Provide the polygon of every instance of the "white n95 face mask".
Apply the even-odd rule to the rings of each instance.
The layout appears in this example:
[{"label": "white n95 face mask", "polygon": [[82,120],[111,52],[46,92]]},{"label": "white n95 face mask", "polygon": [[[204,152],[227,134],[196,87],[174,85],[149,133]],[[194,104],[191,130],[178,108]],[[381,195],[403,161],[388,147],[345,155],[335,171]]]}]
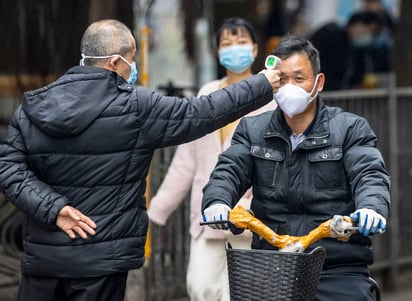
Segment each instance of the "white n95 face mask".
[{"label": "white n95 face mask", "polygon": [[280,108],[285,114],[291,118],[296,115],[302,113],[307,107],[312,100],[316,98],[318,92],[312,97],[313,92],[316,87],[318,79],[318,75],[317,74],[314,85],[310,93],[306,92],[303,88],[289,83],[281,87],[274,95],[275,100]]}]

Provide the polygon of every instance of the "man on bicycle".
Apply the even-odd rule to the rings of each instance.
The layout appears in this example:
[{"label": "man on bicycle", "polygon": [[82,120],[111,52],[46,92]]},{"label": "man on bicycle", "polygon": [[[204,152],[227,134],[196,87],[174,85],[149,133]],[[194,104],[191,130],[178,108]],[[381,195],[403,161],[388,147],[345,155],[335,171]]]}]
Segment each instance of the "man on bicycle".
[{"label": "man on bicycle", "polygon": [[[257,218],[279,234],[304,235],[334,215],[349,215],[359,226],[359,232],[353,234],[347,242],[331,238],[323,239],[312,245],[308,251],[322,245],[326,250],[326,257],[317,292],[317,300],[352,301],[373,300],[373,285],[370,281],[368,267],[373,261],[372,243],[369,235],[385,229],[390,207],[390,179],[380,152],[376,147],[377,138],[365,119],[337,108],[326,106],[318,94],[323,88],[326,76],[320,72],[319,53],[309,41],[292,36],[284,38],[272,53],[281,59],[281,89],[274,95],[278,106],[276,110],[253,117],[246,117],[241,120],[234,134],[231,147],[223,153],[204,190],[202,209],[206,222],[225,218],[233,206],[249,187],[253,187],[253,197],[251,208]],[[253,249],[277,249],[254,234],[252,245]]]}]

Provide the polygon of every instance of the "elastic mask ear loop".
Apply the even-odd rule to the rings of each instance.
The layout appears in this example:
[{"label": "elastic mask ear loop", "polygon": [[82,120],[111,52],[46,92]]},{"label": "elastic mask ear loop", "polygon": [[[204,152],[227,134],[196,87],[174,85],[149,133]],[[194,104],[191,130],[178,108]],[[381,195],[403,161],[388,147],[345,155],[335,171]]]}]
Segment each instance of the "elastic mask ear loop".
[{"label": "elastic mask ear loop", "polygon": [[318,91],[316,91],[316,93],[313,97],[311,96],[317,86],[318,79],[319,77],[319,72],[316,76],[314,85],[309,95],[309,99],[310,98],[308,102],[310,103],[314,99],[317,97],[318,93]]},{"label": "elastic mask ear loop", "polygon": [[84,61],[86,57],[83,53],[81,53],[81,57],[82,57],[79,63],[80,66],[84,66]]},{"label": "elastic mask ear loop", "polygon": [[105,59],[110,58],[115,56],[119,56],[120,57],[124,60],[122,56],[120,54],[116,54],[104,56],[88,56],[81,53],[81,57],[82,57],[79,63],[80,66],[84,66],[84,63],[85,59]]},{"label": "elastic mask ear loop", "polygon": [[118,56],[127,64],[128,64],[131,68],[133,63],[130,63],[126,60],[127,59],[120,55]]}]

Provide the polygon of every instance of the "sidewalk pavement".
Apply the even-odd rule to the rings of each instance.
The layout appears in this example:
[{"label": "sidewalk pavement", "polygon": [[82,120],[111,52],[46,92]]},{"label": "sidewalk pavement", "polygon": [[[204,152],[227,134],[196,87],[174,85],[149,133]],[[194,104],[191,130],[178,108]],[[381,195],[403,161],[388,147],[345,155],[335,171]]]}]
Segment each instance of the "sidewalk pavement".
[{"label": "sidewalk pavement", "polygon": [[381,299],[381,301],[405,301],[412,300],[412,286],[411,288],[402,290],[398,290],[393,292],[382,292]]},{"label": "sidewalk pavement", "polygon": [[[381,297],[381,301],[407,301],[412,300],[412,286],[410,289],[400,290],[393,292],[382,292]],[[16,292],[15,288],[11,289],[12,288],[0,288],[0,301],[14,301]]]}]

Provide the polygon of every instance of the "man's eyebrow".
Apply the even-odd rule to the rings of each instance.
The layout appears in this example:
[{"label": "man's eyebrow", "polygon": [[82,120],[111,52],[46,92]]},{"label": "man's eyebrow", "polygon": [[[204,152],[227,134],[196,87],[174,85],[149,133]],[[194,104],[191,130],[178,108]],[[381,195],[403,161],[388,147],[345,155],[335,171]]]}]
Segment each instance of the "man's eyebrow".
[{"label": "man's eyebrow", "polygon": [[[299,70],[292,71],[293,75],[301,75],[302,74],[302,70],[301,69]],[[287,74],[285,72],[281,72],[280,74],[281,76]]]}]

